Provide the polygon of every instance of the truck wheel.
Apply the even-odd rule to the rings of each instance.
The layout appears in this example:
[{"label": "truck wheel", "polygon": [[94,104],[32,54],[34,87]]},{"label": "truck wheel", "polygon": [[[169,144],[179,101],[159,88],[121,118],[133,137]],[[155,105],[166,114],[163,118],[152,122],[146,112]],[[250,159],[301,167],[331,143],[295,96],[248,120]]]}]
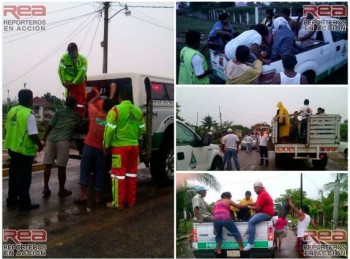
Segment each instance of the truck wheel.
[{"label": "truck wheel", "polygon": [[164,143],[164,146],[157,152],[153,152],[152,155],[150,170],[151,172],[152,178],[156,183],[157,185],[162,186],[169,186],[173,184],[174,178],[174,146],[173,141],[171,141],[167,143]]},{"label": "truck wheel", "polygon": [[320,160],[312,160],[313,165],[315,168],[316,169],[321,170],[325,169],[326,166],[328,161],[328,157],[327,154],[323,154],[324,156],[324,158]]},{"label": "truck wheel", "polygon": [[275,152],[275,166],[278,168],[282,168],[286,167],[287,159],[285,154],[276,154]]},{"label": "truck wheel", "polygon": [[221,157],[216,157],[213,162],[210,170],[213,171],[218,171],[222,170],[222,161]]}]

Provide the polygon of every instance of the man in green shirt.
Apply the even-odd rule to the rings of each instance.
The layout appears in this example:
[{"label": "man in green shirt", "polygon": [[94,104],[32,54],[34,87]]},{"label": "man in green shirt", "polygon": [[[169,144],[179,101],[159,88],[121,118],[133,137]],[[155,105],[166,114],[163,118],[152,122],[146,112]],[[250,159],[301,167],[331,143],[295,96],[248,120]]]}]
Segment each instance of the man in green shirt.
[{"label": "man in green shirt", "polygon": [[75,108],[82,116],[85,116],[86,102],[86,90],[85,92],[86,85],[86,76],[88,63],[86,57],[78,53],[78,46],[73,42],[69,44],[67,49],[68,53],[65,53],[61,58],[58,72],[60,80],[62,84],[66,89],[66,96],[75,96],[77,104]]},{"label": "man in green shirt", "polygon": [[43,163],[45,164],[44,173],[44,184],[43,197],[45,198],[50,196],[51,192],[49,188],[49,181],[52,167],[56,159],[58,169],[59,189],[58,195],[62,197],[67,196],[72,194],[72,192],[64,188],[66,180],[66,168],[68,161],[70,140],[76,127],[82,120],[81,115],[76,111],[74,109],[76,105],[76,99],[72,96],[68,96],[65,103],[66,107],[63,109],[57,111],[46,129],[43,139],[45,146],[45,151]]},{"label": "man in green shirt", "polygon": [[212,74],[212,70],[208,69],[208,65],[206,60],[203,54],[199,52],[200,42],[200,38],[201,36],[199,32],[190,30],[186,34],[186,44],[187,46],[182,49],[180,53],[180,63],[178,84],[209,84],[210,82],[209,78],[209,74]]},{"label": "man in green shirt", "polygon": [[113,107],[107,114],[107,124],[105,128],[103,146],[106,152],[112,153],[112,168],[111,172],[113,200],[112,202],[107,203],[107,207],[114,208],[134,207],[136,200],[136,191],[139,154],[139,139],[141,134],[145,132],[145,125],[142,110],[131,102],[132,98],[132,94],[131,89],[124,88],[119,89],[119,104]]},{"label": "man in green shirt", "polygon": [[8,149],[11,158],[9,172],[9,185],[7,203],[7,208],[15,208],[19,205],[19,210],[26,211],[39,208],[39,204],[32,204],[30,198],[29,189],[31,184],[32,172],[32,163],[37,151],[36,147],[37,145],[39,153],[43,148],[43,147],[38,137],[38,131],[35,117],[30,107],[32,106],[33,94],[31,90],[27,89],[21,89],[18,94],[19,105],[11,108],[8,114],[5,127],[6,133],[4,147]]}]

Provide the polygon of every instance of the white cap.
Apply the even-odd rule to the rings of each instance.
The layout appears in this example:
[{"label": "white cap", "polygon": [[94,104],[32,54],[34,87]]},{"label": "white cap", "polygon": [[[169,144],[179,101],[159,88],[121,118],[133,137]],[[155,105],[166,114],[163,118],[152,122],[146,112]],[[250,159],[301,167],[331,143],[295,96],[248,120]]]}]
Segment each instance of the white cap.
[{"label": "white cap", "polygon": [[264,187],[262,183],[263,182],[258,181],[254,183],[254,187],[260,187],[264,188]]},{"label": "white cap", "polygon": [[229,128],[228,127],[227,132],[232,132],[232,130],[233,129]]},{"label": "white cap", "polygon": [[210,131],[207,133],[210,135],[214,134]]}]

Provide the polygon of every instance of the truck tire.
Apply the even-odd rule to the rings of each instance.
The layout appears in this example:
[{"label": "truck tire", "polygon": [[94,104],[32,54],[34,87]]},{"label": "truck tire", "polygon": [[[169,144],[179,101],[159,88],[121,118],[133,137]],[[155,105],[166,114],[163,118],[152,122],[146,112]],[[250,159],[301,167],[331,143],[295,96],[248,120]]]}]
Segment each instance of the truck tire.
[{"label": "truck tire", "polygon": [[215,157],[215,159],[214,159],[210,169],[212,171],[221,171],[222,169],[222,161],[221,157]]},{"label": "truck tire", "polygon": [[173,184],[174,178],[174,145],[173,141],[169,141],[171,142],[163,143],[163,145],[158,152],[152,152],[152,156],[150,169],[152,177],[156,184],[160,186],[169,186]]},{"label": "truck tire", "polygon": [[303,73],[304,77],[305,75],[309,84],[315,84],[316,82],[316,75],[314,71],[307,71]]},{"label": "truck tire", "polygon": [[287,158],[285,154],[276,154],[275,152],[275,166],[278,168],[282,168],[286,167],[287,163],[286,165],[287,161]]},{"label": "truck tire", "polygon": [[312,163],[315,169],[321,170],[325,169],[326,166],[328,161],[328,157],[327,154],[323,154],[324,156],[324,158],[320,160],[312,160]]}]

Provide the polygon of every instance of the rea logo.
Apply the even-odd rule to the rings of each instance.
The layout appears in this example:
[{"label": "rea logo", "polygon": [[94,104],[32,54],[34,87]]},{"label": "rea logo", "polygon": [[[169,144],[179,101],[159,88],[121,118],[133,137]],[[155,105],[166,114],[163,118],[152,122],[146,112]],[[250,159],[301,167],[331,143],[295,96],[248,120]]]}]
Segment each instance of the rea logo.
[{"label": "rea logo", "polygon": [[312,240],[318,244],[322,241],[329,242],[342,242],[347,241],[347,232],[344,230],[318,230],[320,231],[314,230],[305,230],[304,235],[304,242],[305,240],[306,242],[308,237],[312,238]]},{"label": "rea logo", "polygon": [[23,242],[47,242],[47,232],[44,230],[17,230],[7,229],[3,230],[3,242],[8,242],[6,241],[11,240],[16,244],[20,244]]},{"label": "rea logo", "polygon": [[11,5],[5,5],[3,11],[3,15],[6,16],[10,15],[11,14],[17,19],[21,19],[21,17],[43,16],[46,16],[46,7],[42,5],[17,5],[19,6]]},{"label": "rea logo", "polygon": [[343,17],[347,17],[347,7],[344,5],[304,5],[303,8],[303,16],[307,16],[308,13],[312,14],[315,18],[320,18],[320,16],[324,16]]}]

